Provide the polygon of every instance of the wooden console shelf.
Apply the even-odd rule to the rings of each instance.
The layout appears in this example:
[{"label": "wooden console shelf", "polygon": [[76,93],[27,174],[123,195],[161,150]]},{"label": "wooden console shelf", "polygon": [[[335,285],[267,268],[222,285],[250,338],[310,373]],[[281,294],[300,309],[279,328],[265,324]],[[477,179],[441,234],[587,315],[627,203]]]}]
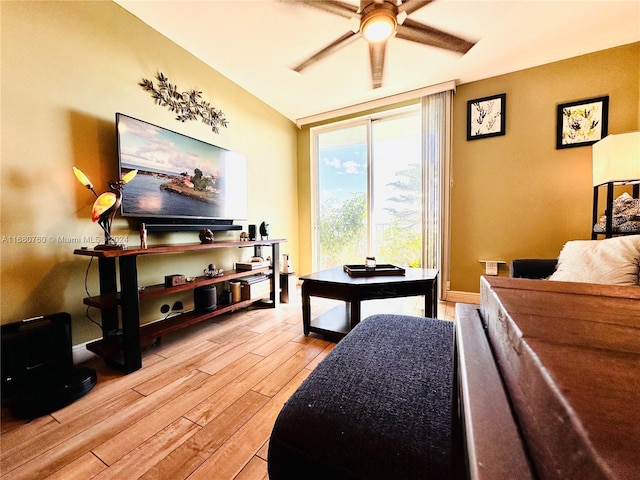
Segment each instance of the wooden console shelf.
[{"label": "wooden console shelf", "polygon": [[[163,284],[151,285],[139,290],[139,299],[142,300],[159,297],[178,292],[192,290],[200,286],[215,284],[233,280],[260,273],[271,274],[272,272],[271,267],[267,267],[248,271],[226,273],[218,277],[210,278],[202,276],[198,277],[192,282],[188,282],[185,284],[171,287],[167,287]],[[113,307],[119,305],[121,300],[121,296],[119,292],[88,297],[83,300],[84,304],[101,309]]]},{"label": "wooden console shelf", "polygon": [[[103,338],[87,345],[87,349],[99,355],[128,373],[141,368],[141,342],[154,340],[163,335],[216,316],[246,307],[255,302],[268,298],[272,300],[271,305],[276,308],[279,297],[279,244],[286,242],[286,239],[253,241],[226,241],[207,244],[189,244],[152,246],[146,249],[106,250],[76,249],[73,254],[97,258],[99,263],[100,295],[84,298],[84,304],[101,309]],[[262,256],[261,247],[271,247],[272,266],[249,271],[229,272],[217,277],[209,278],[202,276],[183,285],[167,287],[163,284],[142,287],[138,284],[137,265],[137,257],[142,255],[169,254],[220,248],[246,248],[253,247],[255,256]],[[271,294],[230,304],[219,304],[216,309],[208,312],[187,312],[165,319],[140,326],[140,301],[183,291],[192,290],[199,286],[216,284],[257,274],[264,273],[270,274]],[[117,287],[118,277],[120,281],[120,292]]]}]

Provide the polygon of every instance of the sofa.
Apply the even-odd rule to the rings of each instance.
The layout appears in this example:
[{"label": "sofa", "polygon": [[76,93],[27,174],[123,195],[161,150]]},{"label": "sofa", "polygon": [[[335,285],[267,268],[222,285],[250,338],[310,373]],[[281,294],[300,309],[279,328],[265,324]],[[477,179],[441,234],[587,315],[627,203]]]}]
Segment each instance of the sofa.
[{"label": "sofa", "polygon": [[617,285],[640,285],[640,235],[629,235],[599,240],[575,240],[566,242],[557,259],[548,259],[532,258],[512,260],[510,264],[510,276],[516,278],[545,279],[556,281],[563,281],[587,283]]},{"label": "sofa", "polygon": [[557,259],[528,258],[526,259],[515,259],[510,262],[510,277],[515,278],[544,279],[550,277],[555,271],[558,261]]},{"label": "sofa", "polygon": [[268,456],[269,479],[273,480],[314,479],[456,479],[464,462],[456,461],[459,440],[455,390],[454,359],[454,322],[427,318],[398,315],[373,315],[357,325],[314,370],[282,408],[271,435]]}]

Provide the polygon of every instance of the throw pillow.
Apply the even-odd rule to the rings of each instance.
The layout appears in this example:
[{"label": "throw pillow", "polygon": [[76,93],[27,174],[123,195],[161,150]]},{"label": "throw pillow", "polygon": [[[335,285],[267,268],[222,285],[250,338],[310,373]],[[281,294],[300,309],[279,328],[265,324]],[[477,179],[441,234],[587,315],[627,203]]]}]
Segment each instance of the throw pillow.
[{"label": "throw pillow", "polygon": [[570,241],[565,244],[560,254],[556,271],[550,276],[548,280],[623,285],[640,285],[640,234],[623,237],[618,237],[602,240],[580,240]]}]

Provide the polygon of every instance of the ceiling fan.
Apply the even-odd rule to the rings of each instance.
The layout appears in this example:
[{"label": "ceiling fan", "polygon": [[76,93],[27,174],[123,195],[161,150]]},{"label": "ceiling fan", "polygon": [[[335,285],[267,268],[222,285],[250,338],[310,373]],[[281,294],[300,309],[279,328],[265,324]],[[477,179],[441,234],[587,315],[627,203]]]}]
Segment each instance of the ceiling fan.
[{"label": "ceiling fan", "polygon": [[295,72],[300,72],[309,66],[361,37],[368,42],[373,88],[382,87],[382,82],[386,45],[388,40],[394,35],[399,38],[464,54],[476,44],[464,39],[409,19],[411,13],[432,2],[434,0],[360,0],[360,7],[337,0],[301,0],[305,4],[353,20],[355,27],[293,68]]}]

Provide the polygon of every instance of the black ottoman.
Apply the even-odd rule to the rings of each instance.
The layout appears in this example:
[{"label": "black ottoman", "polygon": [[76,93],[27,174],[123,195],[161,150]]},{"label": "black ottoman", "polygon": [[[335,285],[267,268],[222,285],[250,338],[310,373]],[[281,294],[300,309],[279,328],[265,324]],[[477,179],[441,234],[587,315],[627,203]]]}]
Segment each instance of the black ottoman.
[{"label": "black ottoman", "polygon": [[316,368],[283,407],[276,421],[271,435],[268,458],[269,480],[297,479],[452,479],[452,444],[454,417],[454,330],[452,322],[426,318],[396,315],[376,315],[366,319],[351,331]]}]

